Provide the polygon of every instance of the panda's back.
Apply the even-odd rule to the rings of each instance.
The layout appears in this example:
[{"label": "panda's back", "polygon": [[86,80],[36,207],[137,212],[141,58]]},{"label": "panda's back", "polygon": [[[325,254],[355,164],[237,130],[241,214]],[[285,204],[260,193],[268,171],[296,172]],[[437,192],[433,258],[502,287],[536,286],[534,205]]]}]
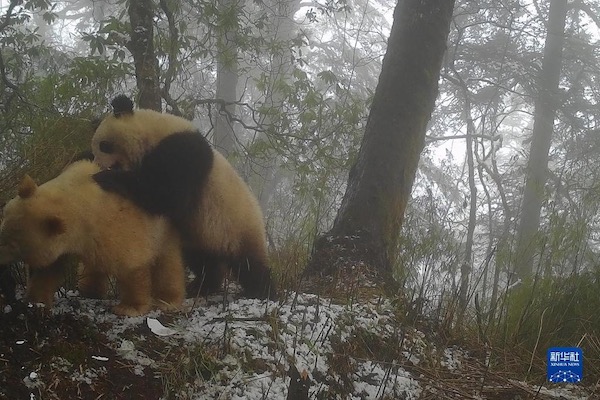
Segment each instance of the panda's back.
[{"label": "panda's back", "polygon": [[219,251],[225,250],[236,254],[245,243],[261,241],[265,236],[263,219],[259,204],[247,185],[227,160],[218,152],[214,150],[214,165],[205,186],[199,208],[199,230],[200,241],[212,250]]}]

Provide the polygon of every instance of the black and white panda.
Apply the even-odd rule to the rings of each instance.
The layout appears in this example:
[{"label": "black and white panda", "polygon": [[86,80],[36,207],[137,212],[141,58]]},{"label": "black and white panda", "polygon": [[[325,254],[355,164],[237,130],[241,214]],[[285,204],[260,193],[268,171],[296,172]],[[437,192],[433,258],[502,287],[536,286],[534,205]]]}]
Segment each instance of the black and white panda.
[{"label": "black and white panda", "polygon": [[188,288],[188,294],[207,293],[219,290],[227,272],[238,280],[246,296],[275,299],[277,294],[268,265],[266,236],[263,218],[258,202],[246,184],[226,159],[208,143],[191,122],[178,116],[147,109],[134,110],[133,102],[123,94],[112,101],[113,113],[106,116],[97,127],[92,140],[94,159],[104,170],[95,175],[95,180],[105,190],[116,192],[130,199],[150,213],[164,215],[170,219],[183,238],[183,251],[186,262],[197,277]]}]

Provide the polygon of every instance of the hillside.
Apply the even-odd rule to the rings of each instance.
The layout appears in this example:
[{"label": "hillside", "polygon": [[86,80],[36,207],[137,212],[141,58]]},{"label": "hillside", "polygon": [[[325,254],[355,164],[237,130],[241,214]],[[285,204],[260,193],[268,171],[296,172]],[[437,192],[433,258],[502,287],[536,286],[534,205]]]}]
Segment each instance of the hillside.
[{"label": "hillside", "polygon": [[[94,399],[98,398],[121,399],[291,399],[571,399],[588,398],[582,387],[542,387],[516,380],[504,367],[481,350],[466,350],[443,338],[424,323],[420,329],[406,325],[398,306],[386,298],[340,305],[314,295],[290,293],[281,304],[233,297],[214,296],[208,299],[188,300],[184,312],[167,315],[155,312],[143,317],[119,318],[109,311],[110,301],[82,299],[69,292],[58,298],[56,306],[50,310],[20,302],[6,306],[0,316],[0,399]],[[542,384],[545,377],[540,376],[530,380]]]}]

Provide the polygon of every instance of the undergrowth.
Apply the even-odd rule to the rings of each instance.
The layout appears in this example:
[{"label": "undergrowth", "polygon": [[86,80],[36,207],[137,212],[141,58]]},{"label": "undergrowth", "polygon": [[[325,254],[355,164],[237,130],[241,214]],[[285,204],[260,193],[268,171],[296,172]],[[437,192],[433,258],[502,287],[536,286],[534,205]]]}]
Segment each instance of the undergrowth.
[{"label": "undergrowth", "polygon": [[585,372],[583,383],[594,384],[600,380],[600,315],[598,311],[600,307],[600,269],[566,277],[543,278],[523,284],[508,293],[505,314],[495,333],[491,338],[493,343],[503,348],[515,358],[518,371],[527,378],[545,373],[547,349],[551,347],[581,347],[583,351]]}]

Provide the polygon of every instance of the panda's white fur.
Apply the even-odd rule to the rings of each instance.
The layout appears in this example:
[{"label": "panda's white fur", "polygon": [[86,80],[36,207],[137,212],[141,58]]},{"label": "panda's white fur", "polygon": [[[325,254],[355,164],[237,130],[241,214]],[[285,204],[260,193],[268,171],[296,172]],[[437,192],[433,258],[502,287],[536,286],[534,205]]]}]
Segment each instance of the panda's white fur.
[{"label": "panda's white fur", "polygon": [[[177,132],[195,131],[196,129],[191,122],[183,118],[167,113],[159,113],[153,110],[139,109],[132,115],[119,115],[109,114],[100,123],[92,139],[92,151],[94,155],[94,161],[104,169],[110,168],[117,164],[125,170],[130,170],[140,165],[142,158],[147,152],[156,147],[159,142],[171,134]],[[101,141],[113,142],[117,152],[109,154],[99,150]]]},{"label": "panda's white fur", "polygon": [[267,263],[267,245],[263,216],[257,201],[247,185],[224,157],[211,147],[189,120],[169,114],[143,109],[133,111],[133,102],[121,95],[113,101],[114,113],[106,116],[97,127],[92,142],[92,149],[97,163],[106,170],[97,175],[97,182],[107,190],[114,191],[130,198],[149,212],[169,216],[181,234],[184,242],[184,255],[189,266],[197,275],[191,291],[208,292],[218,290],[226,272],[231,271],[250,297],[275,298],[276,292]]}]

